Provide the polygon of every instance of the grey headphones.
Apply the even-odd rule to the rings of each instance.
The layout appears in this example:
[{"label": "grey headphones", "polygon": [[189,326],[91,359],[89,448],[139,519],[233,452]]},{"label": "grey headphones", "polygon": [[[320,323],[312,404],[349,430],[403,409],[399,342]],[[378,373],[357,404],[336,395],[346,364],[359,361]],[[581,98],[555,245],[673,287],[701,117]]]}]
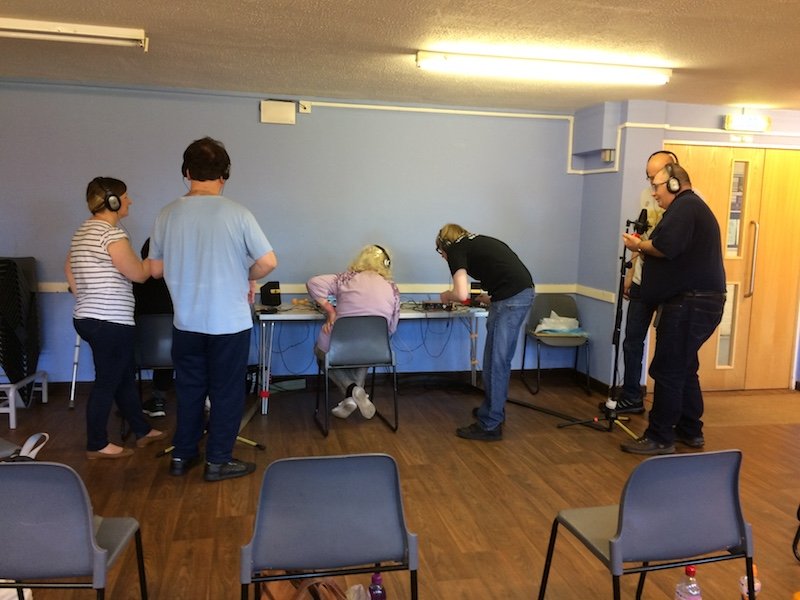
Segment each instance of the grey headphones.
[{"label": "grey headphones", "polygon": [[377,244],[373,244],[373,246],[379,249],[383,254],[385,258],[384,259],[383,263],[386,268],[389,268],[391,265],[391,259],[387,251],[381,246]]},{"label": "grey headphones", "polygon": [[121,199],[108,188],[100,177],[96,177],[94,180],[104,193],[103,207],[114,212],[118,212],[121,207]]}]

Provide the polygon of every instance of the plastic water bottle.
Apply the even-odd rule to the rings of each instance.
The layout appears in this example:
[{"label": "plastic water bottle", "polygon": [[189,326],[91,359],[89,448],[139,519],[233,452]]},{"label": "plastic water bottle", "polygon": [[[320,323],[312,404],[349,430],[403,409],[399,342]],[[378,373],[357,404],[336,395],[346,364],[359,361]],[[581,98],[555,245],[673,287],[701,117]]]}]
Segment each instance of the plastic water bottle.
[{"label": "plastic water bottle", "polygon": [[702,600],[701,591],[696,579],[696,567],[693,565],[689,565],[685,567],[685,575],[680,582],[676,586],[674,600]]},{"label": "plastic water bottle", "polygon": [[369,587],[369,596],[370,600],[386,600],[387,596],[385,590],[383,586],[381,573],[377,572],[372,575],[371,583]]},{"label": "plastic water bottle", "polygon": [[[739,586],[742,600],[748,600],[748,581],[747,575],[743,575],[739,580]],[[756,598],[761,590],[761,583],[758,577],[757,568],[755,564],[753,565],[754,587]]]}]

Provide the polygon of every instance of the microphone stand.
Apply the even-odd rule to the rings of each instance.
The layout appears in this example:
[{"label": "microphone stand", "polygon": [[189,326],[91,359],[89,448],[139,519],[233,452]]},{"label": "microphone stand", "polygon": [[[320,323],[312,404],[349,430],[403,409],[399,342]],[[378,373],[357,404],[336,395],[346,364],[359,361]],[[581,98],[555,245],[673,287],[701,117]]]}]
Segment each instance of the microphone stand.
[{"label": "microphone stand", "polygon": [[[575,425],[583,425],[590,424],[596,426],[603,422],[608,424],[601,429],[610,432],[615,424],[633,438],[638,439],[638,435],[625,425],[621,421],[629,421],[629,417],[619,415],[616,410],[618,389],[617,380],[619,364],[620,337],[623,309],[624,286],[626,270],[632,267],[632,262],[626,258],[627,248],[623,245],[622,254],[620,258],[620,272],[615,312],[615,320],[612,338],[612,344],[614,348],[614,361],[612,375],[612,380],[607,401],[599,405],[602,414],[583,420],[576,420],[566,423],[559,424],[557,428],[563,428]],[[648,227],[647,222],[626,220],[625,234],[630,233],[630,226],[634,225],[634,231],[640,234],[645,232]]]}]

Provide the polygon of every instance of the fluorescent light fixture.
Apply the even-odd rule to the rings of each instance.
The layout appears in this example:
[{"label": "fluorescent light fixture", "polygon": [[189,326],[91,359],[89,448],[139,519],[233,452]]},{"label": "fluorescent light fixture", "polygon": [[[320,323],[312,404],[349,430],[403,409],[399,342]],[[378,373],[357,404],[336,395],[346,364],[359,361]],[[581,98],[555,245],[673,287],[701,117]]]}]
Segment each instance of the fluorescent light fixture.
[{"label": "fluorescent light fixture", "polygon": [[724,123],[724,129],[730,131],[753,132],[765,132],[769,130],[771,126],[771,119],[767,116],[744,112],[740,114],[729,114],[725,116]]},{"label": "fluorescent light fixture", "polygon": [[35,40],[58,41],[120,46],[141,47],[147,53],[149,41],[143,29],[124,28],[53,22],[7,18],[0,18],[0,37]]},{"label": "fluorescent light fixture", "polygon": [[419,68],[435,71],[477,76],[520,78],[556,82],[566,82],[611,85],[665,85],[669,80],[673,71],[668,68],[541,59],[505,57],[422,51],[417,52],[417,64]]}]

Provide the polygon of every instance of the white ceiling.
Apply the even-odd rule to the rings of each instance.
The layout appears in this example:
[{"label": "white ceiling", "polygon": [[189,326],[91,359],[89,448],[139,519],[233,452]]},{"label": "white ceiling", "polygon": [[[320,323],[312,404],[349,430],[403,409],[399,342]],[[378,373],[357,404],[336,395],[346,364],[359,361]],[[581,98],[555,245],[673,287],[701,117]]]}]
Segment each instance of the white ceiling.
[{"label": "white ceiling", "polygon": [[[214,0],[207,3],[196,0],[2,0],[0,16],[146,29],[151,51],[92,45],[0,39],[0,79],[42,80],[107,85],[239,92],[270,97],[308,98],[537,111],[570,112],[605,101],[646,99],[705,104],[800,109],[800,4],[795,0],[677,0],[660,6],[636,0]],[[533,54],[544,47],[557,47],[570,51],[592,50],[650,58],[674,67],[672,82],[658,88],[571,86],[447,76],[420,71],[415,65],[416,50],[454,49],[454,44],[477,44],[497,49],[516,47]]]}]

